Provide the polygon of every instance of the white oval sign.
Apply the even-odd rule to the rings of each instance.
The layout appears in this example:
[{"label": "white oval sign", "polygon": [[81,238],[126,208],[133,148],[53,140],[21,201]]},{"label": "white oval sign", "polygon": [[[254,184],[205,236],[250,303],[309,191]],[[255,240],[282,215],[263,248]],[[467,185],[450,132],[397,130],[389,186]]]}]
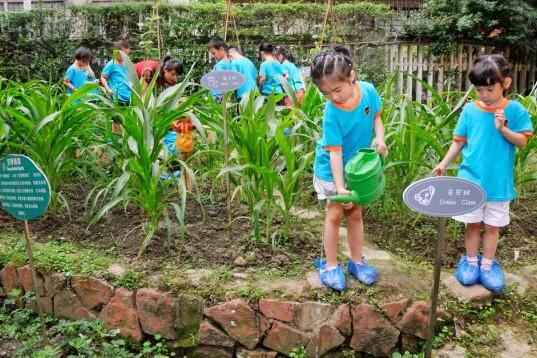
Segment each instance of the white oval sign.
[{"label": "white oval sign", "polygon": [[201,80],[201,85],[213,91],[223,93],[235,90],[239,88],[245,81],[245,77],[238,72],[232,71],[213,71],[204,75]]},{"label": "white oval sign", "polygon": [[427,178],[414,182],[406,188],[403,194],[403,200],[408,207],[413,210],[422,214],[435,217],[449,217],[461,215],[471,212],[483,206],[486,200],[486,194],[480,186],[468,180],[455,177],[440,176]]}]

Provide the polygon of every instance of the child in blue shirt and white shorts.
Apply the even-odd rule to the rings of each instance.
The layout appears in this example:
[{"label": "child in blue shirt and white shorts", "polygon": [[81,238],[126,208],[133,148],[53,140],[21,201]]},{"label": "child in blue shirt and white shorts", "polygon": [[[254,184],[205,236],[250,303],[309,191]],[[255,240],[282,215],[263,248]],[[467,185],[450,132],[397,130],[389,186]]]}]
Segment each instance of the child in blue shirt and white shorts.
[{"label": "child in blue shirt and white shorts", "polygon": [[[476,87],[479,99],[468,104],[464,107],[454,131],[454,140],[444,158],[432,171],[437,175],[444,175],[449,164],[458,154],[462,152],[462,162],[459,167],[458,176],[471,181],[481,186],[487,197],[485,205],[481,209],[452,219],[466,224],[465,241],[466,254],[459,260],[455,275],[460,283],[467,286],[479,283],[494,293],[501,293],[505,285],[504,274],[500,265],[495,259],[500,228],[507,226],[510,221],[509,204],[516,196],[514,181],[514,171],[516,147],[523,148],[533,132],[532,123],[528,112],[518,101],[506,99],[505,94],[512,82],[510,65],[502,55],[484,55],[476,60],[469,75],[470,82]],[[481,225],[484,224],[484,234],[481,238]],[[482,256],[479,255],[479,249],[482,241]]]}]

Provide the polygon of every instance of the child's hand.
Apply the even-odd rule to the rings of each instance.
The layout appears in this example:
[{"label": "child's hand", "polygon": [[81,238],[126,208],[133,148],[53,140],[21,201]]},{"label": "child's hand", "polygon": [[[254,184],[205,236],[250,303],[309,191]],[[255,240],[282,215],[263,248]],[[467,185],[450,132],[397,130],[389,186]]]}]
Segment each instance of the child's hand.
[{"label": "child's hand", "polygon": [[503,109],[499,109],[494,113],[495,119],[495,125],[498,130],[501,131],[503,127],[505,127],[506,122],[505,113]]},{"label": "child's hand", "polygon": [[436,176],[443,176],[446,174],[447,166],[442,163],[440,163],[433,169],[432,173]]},{"label": "child's hand", "polygon": [[387,156],[388,152],[388,149],[384,141],[375,140],[375,148],[377,152],[383,156]]}]

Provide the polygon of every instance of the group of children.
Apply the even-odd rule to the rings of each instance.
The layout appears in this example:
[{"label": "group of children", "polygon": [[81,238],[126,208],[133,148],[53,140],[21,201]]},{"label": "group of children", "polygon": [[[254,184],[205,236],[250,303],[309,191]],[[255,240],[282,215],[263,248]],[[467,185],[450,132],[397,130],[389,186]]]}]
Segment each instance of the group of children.
[{"label": "group of children", "polygon": [[[465,105],[455,128],[453,141],[445,157],[433,170],[434,175],[445,175],[448,166],[461,152],[462,158],[457,175],[481,186],[486,193],[487,199],[483,207],[468,214],[452,218],[466,225],[465,238],[466,252],[458,262],[455,276],[462,285],[473,285],[479,283],[494,293],[501,293],[505,286],[504,272],[495,258],[500,229],[508,225],[510,220],[509,204],[516,196],[513,174],[516,150],[525,146],[533,131],[532,123],[528,112],[519,101],[507,99],[506,94],[512,83],[511,67],[502,55],[485,55],[476,59],[469,74],[469,80],[476,87],[478,99]],[[344,215],[347,220],[350,258],[346,267],[350,275],[368,286],[378,281],[378,271],[366,262],[363,256],[364,231],[363,227],[362,208],[353,204],[341,204],[329,201],[330,196],[337,194],[349,194],[344,181],[343,168],[359,149],[373,145],[382,156],[388,154],[381,117],[381,99],[372,84],[358,80],[350,52],[344,47],[335,47],[316,56],[311,66],[311,78],[327,99],[322,126],[322,134],[316,148],[313,185],[320,200],[328,199],[324,227],[324,248],[327,259],[317,261],[321,282],[326,286],[341,292],[346,286],[344,270],[337,262],[337,252],[340,223]],[[483,247],[481,256],[478,250]]]},{"label": "group of children", "polygon": [[[465,238],[466,252],[459,261],[455,274],[459,282],[465,286],[480,283],[492,292],[501,293],[505,285],[504,273],[495,258],[500,230],[510,223],[509,204],[516,196],[513,174],[517,147],[523,148],[533,133],[532,123],[528,112],[519,101],[507,99],[506,94],[512,83],[511,66],[502,55],[485,55],[476,59],[469,74],[469,80],[476,87],[478,99],[465,105],[455,128],[453,141],[445,157],[433,170],[434,175],[445,175],[448,166],[461,152],[462,158],[457,175],[481,186],[486,194],[487,200],[483,207],[471,213],[452,218],[466,225]],[[326,98],[321,137],[316,145],[313,184],[319,200],[327,200],[324,228],[324,248],[327,259],[317,262],[321,283],[340,292],[346,288],[344,269],[336,262],[340,223],[344,216],[347,220],[350,257],[346,267],[351,276],[368,286],[378,281],[378,271],[367,263],[363,255],[364,231],[362,208],[354,204],[342,204],[330,201],[330,197],[337,194],[350,194],[344,183],[344,166],[360,149],[374,146],[379,154],[386,156],[388,152],[381,118],[382,101],[374,86],[370,83],[358,80],[351,54],[347,48],[336,46],[315,56],[310,67],[312,80]],[[229,47],[222,39],[213,38],[207,48],[217,62],[213,70],[229,70],[241,73],[246,80],[236,93],[239,99],[258,88],[262,95],[283,94],[282,82],[286,81],[299,97],[304,94],[304,83],[289,51],[283,47],[264,43],[258,48],[262,62],[259,69],[235,47]],[[104,89],[120,102],[126,104],[130,101],[131,87],[122,57],[118,56],[108,62],[104,68],[100,79]],[[181,63],[167,57],[162,61],[148,60],[135,64],[138,77],[148,84],[155,73],[159,70],[158,86],[165,87],[175,84],[182,71]],[[98,82],[90,66],[91,52],[85,48],[79,48],[75,54],[75,61],[66,71],[65,82],[70,93],[88,82]],[[129,53],[128,43],[120,41],[115,46],[125,54]],[[479,252],[481,244],[483,248],[481,256]]]},{"label": "group of children", "polygon": [[[239,72],[244,76],[245,80],[243,84],[236,92],[237,97],[240,101],[248,92],[258,89],[262,95],[267,96],[274,94],[281,94],[285,92],[282,83],[287,82],[291,89],[295,92],[296,96],[299,100],[303,97],[305,89],[304,83],[300,71],[293,62],[294,60],[289,50],[283,46],[275,46],[269,43],[264,43],[259,46],[259,54],[261,61],[259,72],[251,60],[244,56],[239,48],[234,46],[228,46],[221,38],[212,38],[208,45],[208,49],[212,57],[217,61],[214,70],[225,70]],[[290,100],[287,98],[282,101],[282,104],[290,105]],[[215,97],[222,94],[214,93]]]}]

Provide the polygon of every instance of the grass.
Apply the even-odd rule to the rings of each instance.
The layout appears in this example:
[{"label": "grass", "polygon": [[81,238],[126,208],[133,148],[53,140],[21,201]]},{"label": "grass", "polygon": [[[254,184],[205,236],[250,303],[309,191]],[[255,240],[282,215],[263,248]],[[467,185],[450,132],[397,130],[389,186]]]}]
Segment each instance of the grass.
[{"label": "grass", "polygon": [[[34,243],[34,262],[37,268],[43,271],[49,272],[54,271],[72,275],[81,274],[102,275],[114,260],[114,258],[102,254],[92,249],[81,248],[69,242],[59,241],[50,241],[46,243]],[[19,266],[27,263],[24,238],[18,234],[12,234],[0,233],[0,266],[12,263]]]}]

